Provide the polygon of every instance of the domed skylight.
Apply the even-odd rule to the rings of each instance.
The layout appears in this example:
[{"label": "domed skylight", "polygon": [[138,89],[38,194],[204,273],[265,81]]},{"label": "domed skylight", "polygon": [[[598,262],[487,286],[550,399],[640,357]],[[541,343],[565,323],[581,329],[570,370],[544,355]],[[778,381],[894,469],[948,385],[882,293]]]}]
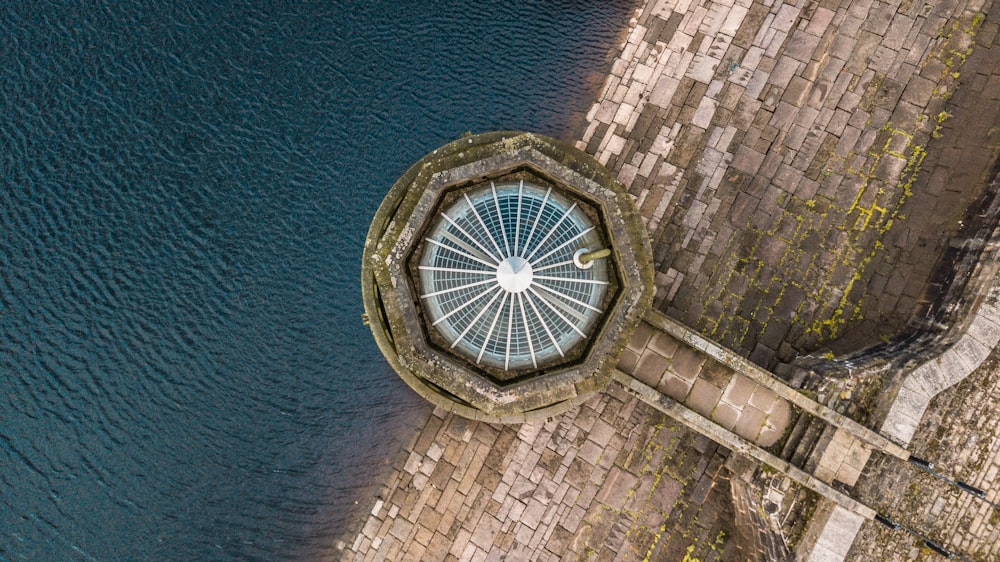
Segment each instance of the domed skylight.
[{"label": "domed skylight", "polygon": [[562,357],[589,336],[608,286],[607,260],[599,259],[603,245],[591,220],[580,207],[556,191],[521,181],[495,183],[464,193],[440,215],[428,233],[419,266],[421,301],[433,326],[452,348],[476,363],[504,370],[537,368]]}]

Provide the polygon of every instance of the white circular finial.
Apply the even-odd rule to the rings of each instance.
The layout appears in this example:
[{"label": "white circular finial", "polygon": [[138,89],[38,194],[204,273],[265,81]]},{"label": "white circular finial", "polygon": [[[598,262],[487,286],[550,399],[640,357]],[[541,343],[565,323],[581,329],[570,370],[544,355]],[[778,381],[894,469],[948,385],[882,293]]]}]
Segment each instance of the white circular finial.
[{"label": "white circular finial", "polygon": [[520,293],[528,289],[532,282],[533,278],[533,271],[529,262],[523,258],[516,256],[506,258],[497,266],[497,280],[500,286],[506,291],[512,293]]}]

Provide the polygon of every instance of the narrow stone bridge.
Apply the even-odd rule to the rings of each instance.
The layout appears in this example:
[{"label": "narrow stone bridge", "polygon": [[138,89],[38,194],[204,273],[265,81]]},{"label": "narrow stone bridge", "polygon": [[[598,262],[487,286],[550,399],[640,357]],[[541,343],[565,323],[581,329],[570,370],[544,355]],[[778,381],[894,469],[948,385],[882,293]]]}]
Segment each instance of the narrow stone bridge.
[{"label": "narrow stone bridge", "polygon": [[[906,460],[908,451],[780,382],[768,373],[657,312],[649,312],[624,353],[610,391],[573,412],[516,428],[471,422],[438,410],[409,446],[405,460],[382,491],[360,533],[347,548],[347,560],[445,560],[450,555],[462,560],[587,558],[590,553],[604,552],[613,559],[680,559],[692,545],[725,550],[757,558],[752,545],[718,539],[736,531],[719,511],[730,507],[709,504],[709,493],[727,478],[721,467],[731,454],[771,467],[797,484],[832,502],[834,514],[813,531],[821,546],[844,557],[851,544],[834,540],[845,528],[856,533],[862,521],[875,517],[875,511],[833,488],[835,481],[853,487],[873,450]],[[689,518],[697,519],[703,508],[712,524],[702,529]],[[793,422],[798,429],[793,442],[778,443],[791,432]],[[667,529],[694,525],[702,534],[689,541],[690,528]],[[689,431],[669,425],[663,414]]]}]

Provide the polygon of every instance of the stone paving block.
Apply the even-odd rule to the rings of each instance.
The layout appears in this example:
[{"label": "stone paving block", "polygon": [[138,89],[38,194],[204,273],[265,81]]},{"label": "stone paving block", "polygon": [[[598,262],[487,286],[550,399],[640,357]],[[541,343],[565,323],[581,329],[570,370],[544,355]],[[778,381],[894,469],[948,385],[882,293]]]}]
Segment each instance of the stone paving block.
[{"label": "stone paving block", "polygon": [[969,327],[967,335],[985,346],[991,348],[1000,343],[1000,309],[987,303],[983,303]]},{"label": "stone paving block", "polygon": [[621,354],[618,360],[617,368],[625,372],[634,373],[637,366],[639,358],[638,354],[630,349],[624,349]]},{"label": "stone paving block", "polygon": [[489,551],[493,547],[494,540],[499,533],[501,526],[501,522],[493,516],[487,514],[483,514],[475,525],[475,529],[469,541],[485,551]]},{"label": "stone paving block", "polygon": [[672,373],[668,372],[663,378],[660,383],[656,388],[659,391],[677,401],[682,402],[686,400],[692,386],[692,383],[679,377]]},{"label": "stone paving block", "polygon": [[543,518],[546,508],[546,506],[536,498],[530,498],[526,504],[525,510],[520,517],[520,521],[525,525],[533,530],[537,530]]},{"label": "stone paving block", "polygon": [[[704,416],[709,417],[721,399],[723,391],[718,387],[711,384],[703,379],[700,378],[695,381],[686,401],[685,404],[692,409]],[[763,422],[763,416],[760,421]]]},{"label": "stone paving block", "polygon": [[767,78],[767,83],[772,85],[778,89],[783,90],[788,86],[792,79],[805,63],[791,58],[782,58],[777,61],[774,69]]},{"label": "stone paving block", "polygon": [[932,362],[926,363],[912,373],[907,381],[907,386],[915,390],[919,390],[926,397],[933,396],[948,388],[970,372],[967,364],[951,348]]},{"label": "stone paving block", "polygon": [[929,403],[929,399],[925,394],[905,385],[897,391],[896,398],[880,429],[881,433],[901,443],[909,443]]},{"label": "stone paving block", "polygon": [[804,32],[817,36],[822,36],[833,20],[836,13],[836,11],[823,7],[817,7],[813,13]]},{"label": "stone paving block", "polygon": [[782,55],[803,63],[808,63],[821,40],[821,36],[801,30],[798,30],[793,33],[784,50]]},{"label": "stone paving block", "polygon": [[840,465],[834,466],[828,464],[817,466],[813,472],[813,476],[817,479],[827,484],[832,484],[836,477]]},{"label": "stone paving block", "polygon": [[413,542],[403,552],[403,556],[400,560],[404,562],[419,562],[424,560],[424,553],[426,549],[423,545],[418,542]]},{"label": "stone paving block", "polygon": [[422,455],[415,452],[411,451],[403,469],[406,472],[411,475],[416,473],[420,466],[422,461]]},{"label": "stone paving block", "polygon": [[653,334],[653,328],[648,324],[644,322],[640,322],[627,345],[628,349],[641,354],[644,350]]},{"label": "stone paving block", "polygon": [[602,420],[598,420],[588,435],[588,439],[594,442],[602,448],[607,447],[610,442],[612,437],[615,433],[614,427],[610,424]]},{"label": "stone paving block", "polygon": [[755,388],[757,387],[756,383],[741,374],[733,376],[722,397],[722,400],[740,410],[748,401]]},{"label": "stone paving block", "polygon": [[646,351],[640,358],[633,375],[638,379],[651,386],[656,386],[666,370],[671,363],[668,359],[652,351]]},{"label": "stone paving block", "polygon": [[733,429],[734,432],[743,437],[750,440],[755,440],[761,432],[767,416],[764,412],[748,404],[742,410],[738,421]]},{"label": "stone paving block", "polygon": [[692,493],[692,501],[698,505],[703,505],[709,494],[714,487],[715,483],[714,479],[707,475],[704,475],[697,483]]},{"label": "stone paving block", "polygon": [[429,457],[425,456],[422,460],[420,464],[418,469],[419,473],[414,475],[415,479],[418,475],[422,475],[428,477],[432,474],[438,464]]},{"label": "stone paving block", "polygon": [[[958,340],[949,351],[945,353],[945,356],[954,355],[965,367],[966,374],[971,372],[986,360],[992,350],[974,338],[968,337],[963,337]],[[944,362],[944,357],[941,361]]]},{"label": "stone paving block", "polygon": [[601,503],[616,510],[622,509],[627,501],[630,491],[634,489],[638,481],[636,476],[623,470],[616,466],[612,467],[604,484],[595,499]]},{"label": "stone paving block", "polygon": [[842,429],[837,429],[823,453],[820,464],[836,469],[841,464],[845,461],[848,452],[852,444],[855,440],[852,436]]},{"label": "stone paving block", "polygon": [[721,389],[725,390],[730,384],[732,378],[736,376],[731,368],[712,359],[707,359],[698,377]]},{"label": "stone paving block", "polygon": [[785,3],[781,4],[773,20],[770,24],[770,27],[782,31],[789,31],[800,15],[800,8],[794,5]]},{"label": "stone paving block", "polygon": [[770,447],[776,444],[784,435],[784,430],[787,425],[772,426],[770,423],[770,416],[755,441],[760,447]]},{"label": "stone paving block", "polygon": [[[854,468],[859,472],[864,469],[871,455],[872,451],[868,446],[859,440],[854,440],[851,444],[844,458],[844,464],[848,465]],[[848,484],[853,485],[853,483]]]},{"label": "stone paving block", "polygon": [[739,419],[741,412],[726,402],[719,402],[715,408],[711,415],[711,419],[728,430],[733,430]]},{"label": "stone paving block", "polygon": [[484,552],[472,543],[468,543],[461,556],[461,560],[471,562],[484,562],[487,556],[485,552]]},{"label": "stone paving block", "polygon": [[[599,413],[588,403],[580,408],[573,420],[573,424],[583,433],[589,432],[599,417]],[[599,404],[600,400],[594,400],[595,404]]]},{"label": "stone paving block", "polygon": [[984,87],[982,88],[981,93],[984,98],[992,100],[1000,100],[1000,75],[992,74],[988,79]]},{"label": "stone paving block", "polygon": [[698,376],[705,362],[706,358],[703,354],[687,346],[678,349],[671,360],[670,365],[671,371],[686,381],[693,383]]},{"label": "stone paving block", "polygon": [[600,459],[603,450],[591,441],[587,440],[581,447],[577,456],[591,465],[596,465]]},{"label": "stone paving block", "polygon": [[763,412],[770,411],[778,399],[776,394],[768,388],[761,386],[757,386],[753,391],[747,402],[752,406]]},{"label": "stone paving block", "polygon": [[413,446],[412,450],[417,451],[427,451],[430,446],[437,437],[437,433],[442,426],[443,422],[437,415],[429,417],[417,440]]},{"label": "stone paving block", "polygon": [[661,332],[657,332],[655,336],[649,341],[648,348],[662,356],[667,358],[671,358],[680,345],[678,341],[666,333]]},{"label": "stone paving block", "polygon": [[[768,417],[766,426],[781,435],[787,427],[790,421],[792,413],[792,406],[788,401],[778,398],[769,410],[764,410]],[[762,443],[762,446],[767,446]]]}]

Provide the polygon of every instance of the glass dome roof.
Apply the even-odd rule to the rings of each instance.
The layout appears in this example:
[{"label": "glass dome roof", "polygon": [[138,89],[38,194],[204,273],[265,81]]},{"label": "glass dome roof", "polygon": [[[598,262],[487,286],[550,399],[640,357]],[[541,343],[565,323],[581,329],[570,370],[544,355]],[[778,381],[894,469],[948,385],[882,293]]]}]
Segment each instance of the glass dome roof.
[{"label": "glass dome roof", "polygon": [[450,346],[477,364],[505,370],[533,369],[557,360],[589,336],[608,287],[607,260],[590,258],[604,246],[591,220],[578,205],[554,190],[522,181],[494,183],[464,193],[437,217],[429,231],[419,266],[420,299],[431,323]]}]

